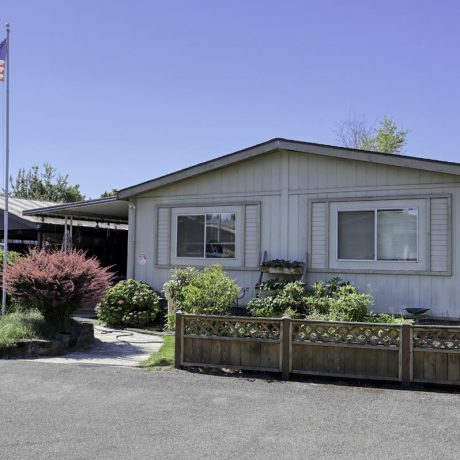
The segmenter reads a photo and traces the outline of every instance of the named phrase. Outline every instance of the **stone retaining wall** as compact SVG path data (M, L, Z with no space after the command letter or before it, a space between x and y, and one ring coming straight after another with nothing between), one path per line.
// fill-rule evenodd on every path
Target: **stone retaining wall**
M39 356L55 356L65 354L74 350L90 346L94 340L94 328L92 323L82 323L78 326L74 326L70 327L68 332L64 333L58 333L55 339L51 340L31 339L24 339L20 340L15 344L4 349L0 349L0 359L29 358Z

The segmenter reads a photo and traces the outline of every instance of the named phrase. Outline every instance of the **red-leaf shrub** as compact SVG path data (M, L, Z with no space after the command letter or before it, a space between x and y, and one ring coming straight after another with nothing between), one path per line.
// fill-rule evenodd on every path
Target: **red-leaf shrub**
M7 292L26 309L37 308L45 318L64 324L71 314L82 307L99 302L102 297L110 286L114 276L107 268L102 268L97 258L93 257L88 258L83 251L72 250L68 252L61 250L46 252L44 250L30 249L26 256L18 260L7 269Z

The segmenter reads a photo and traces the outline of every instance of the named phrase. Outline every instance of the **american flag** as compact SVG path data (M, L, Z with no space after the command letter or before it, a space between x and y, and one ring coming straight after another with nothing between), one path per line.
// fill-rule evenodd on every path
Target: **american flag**
M5 69L5 61L7 53L7 41L6 39L0 43L0 82L4 81Z

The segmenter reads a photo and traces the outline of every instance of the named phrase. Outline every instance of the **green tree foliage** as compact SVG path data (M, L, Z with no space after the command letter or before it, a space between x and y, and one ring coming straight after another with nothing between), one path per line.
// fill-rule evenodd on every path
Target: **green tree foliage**
M379 122L379 127L374 130L374 134L363 139L361 147L362 149L387 153L401 154L407 142L407 136L410 131L399 129L395 122L391 119L385 117L384 119Z
M100 196L100 198L107 198L112 197L117 195L118 191L118 190L114 188L110 191L104 191Z
M11 192L10 197L29 199L43 200L57 202L72 202L83 201L85 198L79 189L80 185L69 185L68 179L68 175L57 174L56 169L48 163L44 163L42 172L38 166L32 166L27 172L24 167L20 169L15 180L10 176Z
M407 137L410 131L399 128L394 120L388 117L385 117L377 123L377 127L370 127L364 117L355 115L349 119L339 123L336 131L337 139L341 145L345 147L387 153L401 154L407 143Z

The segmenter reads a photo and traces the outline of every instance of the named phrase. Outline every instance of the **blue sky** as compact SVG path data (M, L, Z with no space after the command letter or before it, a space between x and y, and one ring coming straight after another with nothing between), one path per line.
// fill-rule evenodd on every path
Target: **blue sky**
M460 124L460 3L455 0L431 1L415 0L285 1L255 0L200 1L112 0L2 0L0 23L8 21L12 24L11 129L11 171L48 161L75 183L79 183L84 194L94 198L106 189L121 188L279 136L336 145L335 124L356 112L372 122L385 116L393 117L400 126L411 130L406 154L460 162L459 134ZM4 110L4 94L0 106Z

